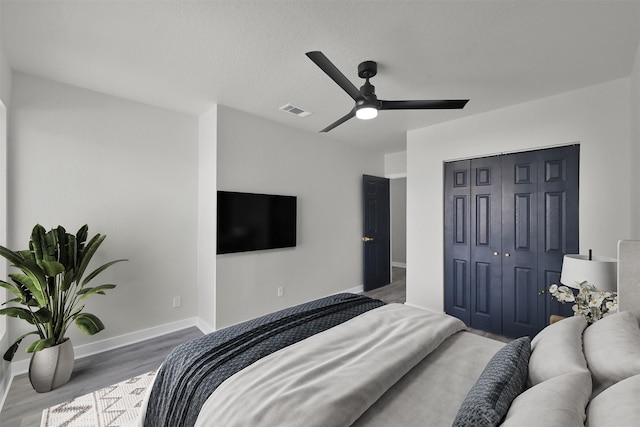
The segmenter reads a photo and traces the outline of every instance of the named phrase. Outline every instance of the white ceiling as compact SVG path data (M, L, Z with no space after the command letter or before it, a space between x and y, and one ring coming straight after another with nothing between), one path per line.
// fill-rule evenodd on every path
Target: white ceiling
M358 88L363 81L357 77L357 65L364 60L378 61L378 76L371 80L380 99L471 99L464 110L382 111L377 119L365 122L354 118L323 136L387 153L404 150L406 131L595 84L629 75L640 38L640 1L481 1L132 1L0 1L2 47L13 69L69 84L191 114L198 114L219 103L309 132L316 132L346 114L353 106L352 100L304 55L306 51L321 50ZM314 113L302 119L277 109L288 102Z

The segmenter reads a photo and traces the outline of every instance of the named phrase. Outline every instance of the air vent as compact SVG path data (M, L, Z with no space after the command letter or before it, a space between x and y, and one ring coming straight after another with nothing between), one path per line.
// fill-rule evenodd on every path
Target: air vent
M311 114L311 112L307 111L304 110L300 108L290 104L287 104L281 107L280 106L280 110L293 114L299 117L305 117Z

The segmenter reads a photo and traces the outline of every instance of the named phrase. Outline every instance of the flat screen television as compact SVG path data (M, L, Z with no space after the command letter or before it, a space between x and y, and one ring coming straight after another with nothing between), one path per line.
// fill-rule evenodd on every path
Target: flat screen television
M291 196L217 191L217 254L221 254L291 247L296 247L296 223L297 197Z

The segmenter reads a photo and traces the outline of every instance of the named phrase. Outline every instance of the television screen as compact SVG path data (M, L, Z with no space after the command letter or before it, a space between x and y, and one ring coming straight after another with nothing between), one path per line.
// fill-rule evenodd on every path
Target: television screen
M293 196L272 195L234 192L218 191L217 196L217 254L241 252L268 249L291 247L296 247L296 218L297 198Z

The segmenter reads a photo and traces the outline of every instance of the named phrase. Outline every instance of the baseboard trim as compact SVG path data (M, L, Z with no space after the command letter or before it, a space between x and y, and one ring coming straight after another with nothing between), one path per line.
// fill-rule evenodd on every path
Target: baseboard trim
M211 326L206 322L200 318L197 318L196 325L195 325L204 335L212 333L216 331L216 329Z
M111 350L143 341L191 327L197 327L202 330L199 326L199 319L195 317L186 319L130 333L114 337L91 343L75 346L74 349L75 358L78 359ZM10 363L12 376L23 374L28 372L30 359L26 359Z
M352 288L341 291L336 293L352 293L356 294L361 293L364 291L362 284L361 286L357 286Z

